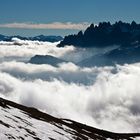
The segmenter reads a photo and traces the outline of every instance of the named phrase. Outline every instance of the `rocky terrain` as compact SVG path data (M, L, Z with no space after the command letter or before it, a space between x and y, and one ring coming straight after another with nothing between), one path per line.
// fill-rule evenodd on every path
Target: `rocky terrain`
M120 21L113 24L112 24L109 22L102 22L97 25L92 24L83 32L81 31L77 34L65 36L64 40L61 41L60 44L58 44L59 47L63 47L66 45L74 45L74 46L87 48L92 47L103 47L117 45L125 46L129 46L134 43L135 43L139 44L140 40L140 24L138 24L134 21L131 23L127 23Z
M30 140L34 139L35 140L57 140L61 139L68 140L76 140L74 139L81 140L105 140L109 139L122 140L131 140L136 139L140 137L140 133L131 133L127 134L121 133L116 133L103 130L91 127L74 121L60 118L56 118L48 114L42 112L34 108L27 107L2 98L0 98L0 138L3 140L11 139Z

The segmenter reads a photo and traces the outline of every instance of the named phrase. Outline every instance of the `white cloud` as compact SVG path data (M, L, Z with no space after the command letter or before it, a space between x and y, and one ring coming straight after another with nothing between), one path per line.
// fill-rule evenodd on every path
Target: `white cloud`
M59 117L67 118L76 120L97 127L118 132L140 132L140 85L139 87L140 79L140 63L128 65L112 67L105 67L81 68L77 66L72 63L68 63L62 64L57 67L53 67L49 65L39 65L29 64L21 62L16 62L18 56L19 57L28 58L36 54L50 54L54 56L66 58L69 56L69 60L77 59L81 59L86 57L83 52L90 54L88 50L83 50L77 51L73 46L64 48L57 48L56 44L50 43L24 41L21 46L16 46L13 44L9 45L4 42L0 44L0 54L1 58L0 67L0 96L10 99L22 104L35 107L42 110ZM9 56L10 59L7 63L5 58ZM78 53L78 58L73 55L77 55Z
M97 75L100 71L101 70L109 70L112 68L100 68L102 69L94 68L90 68L92 69L86 68L81 68L72 63L65 63L61 64L57 67L55 67L48 65L43 65L27 64L19 62L11 61L13 62L5 62L0 64L0 71L8 73L14 76L19 78L23 78L27 80L31 80L40 79L47 81L51 81L54 79L60 80L64 81L68 83L74 83L88 85L93 84Z
M64 29L77 30L85 30L90 24L86 22L78 23L74 23L68 22L64 23L58 22L54 22L52 23L47 23L45 24L41 23L43 24L28 23L12 23L0 24L0 28L12 28L27 29L60 29L64 30L62 29L66 30Z
M140 70L140 64L134 64L132 65L118 66L115 68L106 67L108 68L95 68L85 69L85 73L81 73L79 70L79 76L77 67L70 69L64 71L70 73L66 78L68 79L74 75L76 79L80 79L80 74L82 75L88 76L88 71L92 73L94 72L95 78L94 82L91 81L91 85L85 85L76 83L74 79L73 82L69 83L58 79L49 81L47 80L41 80L40 78L30 79L31 80L17 77L16 78L8 74L9 72L6 73L0 72L0 96L13 100L22 104L35 107L45 111L58 117L73 119L93 126L119 132L139 132L140 130L139 117L140 119L140 109L139 105L140 101L140 96L139 94L140 90L139 86L140 78L139 80ZM18 63L17 66L13 65L15 72L24 71L25 75L24 76L25 78L29 76L36 71L39 71L36 67L30 65L26 66L22 65L18 68ZM45 68L54 71L53 67L45 66ZM48 73L50 77L55 78L54 74ZM86 79L87 83L93 78L90 74L90 79ZM73 74L72 71L77 71L77 74ZM60 67L54 70L59 71ZM61 70L66 67L62 66ZM8 68L11 69L12 64L11 62L11 67ZM40 72L41 73L41 69L44 67L41 67ZM62 76L59 72L60 77ZM43 73L44 77L46 75Z
M35 41L31 41L15 39L14 38L13 42L6 42L0 41L0 61L7 61L16 60L17 62L17 59L25 61L27 61L32 57L35 55L50 55L58 57L60 57L64 55L69 52L74 52L75 48L73 46L69 47L61 48L56 47L56 46L58 43L43 42ZM19 46L14 44L16 43L14 42L18 42Z
M14 38L13 41L14 42L8 42L0 41L0 61L19 60L27 61L32 57L37 54L42 55L51 55L65 60L70 61L75 63L92 56L97 54L105 52L111 49L117 47L110 47L102 49L98 48L86 48L88 49L80 48L76 48L73 46L67 46L58 48L58 47L55 46L59 43L57 41L56 43L44 42L34 41L22 40ZM14 44L19 44L19 46L17 45Z

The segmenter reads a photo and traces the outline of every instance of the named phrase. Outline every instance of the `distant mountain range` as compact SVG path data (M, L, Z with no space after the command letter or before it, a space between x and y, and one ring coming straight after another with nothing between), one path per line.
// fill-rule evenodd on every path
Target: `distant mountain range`
M93 56L76 63L75 64L82 67L86 67L101 66L114 66L116 64L122 65L125 64L130 64L140 62L140 45L132 45L134 46L130 46L126 47L122 46L112 50L105 53L101 53L97 55L93 55ZM66 63L69 62L62 59L58 58L57 58L53 56L47 55L34 55L29 61L29 63L36 64L48 64L56 67L58 64L62 63Z
M13 37L14 38L17 38L23 40L29 40L36 41L34 40L41 41L56 42L63 40L64 39L60 36L49 36L41 35L33 37L29 37L15 36L9 36L1 35L0 33L0 41L11 41Z
M136 139L140 137L140 133L126 133L128 134L122 133L116 133L103 130L88 126L71 120L59 118L54 117L50 115L40 111L34 108L28 107L0 98L0 108L1 112L0 119L0 135L2 140L11 139L19 139L23 140L26 139L43 140L41 139L48 140L66 139L73 140L106 140L110 139L121 140L131 140Z
M77 65L84 67L101 66L112 66L116 64L120 64L121 65L126 64L130 64L140 62L140 45L138 46L134 46L124 47L120 47L118 48L103 54L96 55L88 58L77 63Z
M64 40L61 41L60 44L58 44L59 47L63 47L66 45L73 45L79 47L103 47L115 45L127 46L131 46L134 43L140 44L140 24L137 24L134 20L131 24L129 23L125 23L121 21L120 21L113 24L112 24L109 22L102 22L97 25L92 24L83 32L81 31L77 34L65 36Z

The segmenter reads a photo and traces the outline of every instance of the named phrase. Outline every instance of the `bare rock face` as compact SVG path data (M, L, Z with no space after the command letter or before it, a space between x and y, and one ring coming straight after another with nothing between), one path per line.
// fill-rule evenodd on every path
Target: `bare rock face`
M109 22L100 22L98 26L93 24L90 25L84 32L80 31L78 34L65 36L65 37L58 45L59 47L63 47L66 45L73 45L79 47L89 48L96 47L100 48L108 46L117 45L130 45L135 42L140 42L140 24L135 23L134 21L131 23L125 23L121 21L112 24Z

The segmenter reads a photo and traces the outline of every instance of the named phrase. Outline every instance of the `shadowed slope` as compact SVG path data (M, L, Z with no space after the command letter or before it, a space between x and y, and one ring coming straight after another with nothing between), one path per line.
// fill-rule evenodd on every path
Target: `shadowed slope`
M37 122L41 125L41 124L48 127L47 128L44 134L43 132L44 137L48 137L48 139L53 140L51 139L56 139L56 137L60 137L64 139L69 139L86 140L90 139L101 140L106 140L107 138L114 139L124 139L131 140L137 137L140 137L140 133L130 133L126 134L120 133L115 133L91 127L71 120L57 118L42 112L34 108L26 107L10 101L0 98L0 107L1 111L4 115L4 117L0 119L0 128L5 127L5 131L11 129L16 129L16 125L17 125L19 130L24 130L24 137L29 137L24 139L27 139L30 137L32 137L32 139L36 139L38 140L42 139L40 134L38 133L42 130L37 129L37 131L35 130ZM24 140L23 134L22 136L20 136L20 132L16 137L11 130L11 134L7 133L3 134L9 139L16 139L18 136L18 140L20 137ZM15 110L16 108L16 113L11 116L13 117L9 116L14 112L11 111ZM13 121L10 123L4 120L8 119L7 118ZM52 129L48 134L47 130L51 128ZM21 122L22 124L24 121L24 125L20 126ZM57 133L57 136L56 136L52 133ZM20 112L20 114L18 117L18 112ZM15 126L12 123L12 122L16 124ZM25 126L26 123L26 128Z

